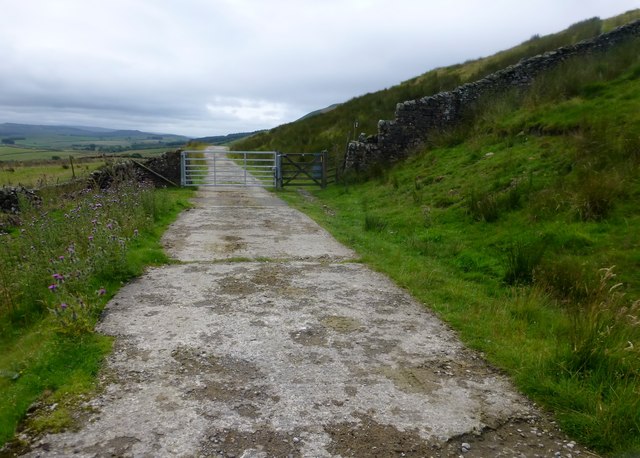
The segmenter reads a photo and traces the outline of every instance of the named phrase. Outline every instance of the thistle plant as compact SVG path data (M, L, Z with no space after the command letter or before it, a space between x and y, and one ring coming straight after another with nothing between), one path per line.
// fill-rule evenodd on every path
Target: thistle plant
M49 310L57 319L63 332L77 333L91 328L96 316L96 310L104 301L103 297L107 292L103 285L129 277L127 246L140 232L151 225L157 210L152 188L144 184L121 182L106 190L85 189L72 194L51 196L39 206L26 206L21 216L22 224L10 233L0 236L0 327L27 325Z

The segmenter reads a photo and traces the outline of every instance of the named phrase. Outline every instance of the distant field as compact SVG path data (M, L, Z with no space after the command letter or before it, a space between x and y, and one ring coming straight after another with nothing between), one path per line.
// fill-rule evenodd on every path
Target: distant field
M74 152L66 151L57 151L45 148L41 149L24 148L13 146L0 146L0 161L19 161L42 160L50 160L54 156L67 157L70 155L76 156L87 155L87 152L73 151Z
M157 155L183 146L189 139L183 136L168 134L157 134L131 130L120 130L114 131L100 128L86 129L64 126L46 126L11 124L0 124L0 162L44 161L61 158L67 160L70 156L79 158L106 155L107 157L122 156L148 157Z
M71 156L77 159L97 156L103 154L99 152L76 150L57 150L53 149L25 148L17 146L0 146L0 163L5 162L40 161L48 161L58 157L65 161ZM175 149L164 146L156 148L133 149L127 150L117 153L104 153L107 157L130 156L134 154L138 154L143 157L150 157L159 155L167 151Z
M168 142L176 141L176 136L160 136L153 138L125 137L117 137L109 136L99 137L87 135L88 136L51 135L49 136L26 137L26 139L16 140L16 146L35 148L62 149L80 149L85 147L94 146L98 148L103 147L111 147L115 146L132 147L136 145L142 145L150 147L154 145L161 146Z
M118 155L123 155L125 156L135 154L139 154L144 157L149 157L158 156L168 151L172 151L177 148L159 147L160 148L138 149L127 150L117 154Z
M52 161L46 164L32 164L28 163L17 165L4 165L0 164L0 186L16 186L21 185L27 187L40 187L69 181L73 179L75 171L75 178L87 177L94 170L98 168L105 163L102 159L96 159L89 162L74 163L73 172L68 160Z

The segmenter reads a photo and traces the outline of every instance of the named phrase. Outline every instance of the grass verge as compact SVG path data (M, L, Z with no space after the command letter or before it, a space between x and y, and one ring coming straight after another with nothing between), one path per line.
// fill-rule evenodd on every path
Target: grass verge
M466 344L484 353L490 362L507 371L521 390L554 413L563 429L574 438L604 454L637 453L640 449L640 384L638 354L631 342L639 343L637 327L628 326L626 315L637 317L637 311L616 303L623 298L610 295L609 290L614 285L611 277L602 279L602 294L575 313L546 289L523 281L510 285L505 279L510 270L508 248L499 238L517 237L518 226L492 228L486 223L430 221L428 225L411 211L404 211L390 202L370 184L353 185L349 192L336 188L314 193L317 200L311 201L294 192L281 192L281 196L294 206L307 213L343 243L355 249L365 263L388 276L435 312L455 329ZM378 213L376 221L386 220L386 224L375 223L375 230L366 230L372 207L389 209Z
M3 235L1 257L3 274L0 283L0 404L0 446L14 437L18 424L26 419L23 427L34 432L59 430L70 426L74 420L72 413L87 395L96 388L96 375L104 358L111 349L112 339L92 331L102 308L124 282L142 273L145 267L169 262L159 242L164 230L188 204L194 190L182 189L135 189L127 185L110 192L101 191L83 192L69 196L50 196L41 206L25 210L20 216L23 224L13 232ZM16 249L20 252L25 241L34 255L12 256ZM34 406L47 407L35 409L36 415L27 414Z

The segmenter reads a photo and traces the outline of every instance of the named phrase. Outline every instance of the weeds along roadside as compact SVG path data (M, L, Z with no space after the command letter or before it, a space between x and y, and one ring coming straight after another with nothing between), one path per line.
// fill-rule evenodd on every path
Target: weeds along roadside
M92 389L94 376L103 357L110 350L110 339L93 333L93 328L104 305L123 283L142 272L145 266L169 262L159 244L160 235L166 227L188 203L192 190L155 188L123 179L105 190L85 189L64 193L52 192L43 197L42 204L22 202L20 214L12 218L16 225L0 236L0 378L0 445L11 438L18 423L35 400L43 396L58 407L40 419L37 427L54 429L67 425L71 418L64 404L76 394Z

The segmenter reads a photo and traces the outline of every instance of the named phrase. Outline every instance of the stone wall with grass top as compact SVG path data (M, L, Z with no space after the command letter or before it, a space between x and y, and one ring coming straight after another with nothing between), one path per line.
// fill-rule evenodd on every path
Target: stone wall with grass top
M109 188L114 181L151 182L158 187L165 187L173 183L180 184L180 150L166 152L160 156L139 162L145 167L137 167L135 163L129 160L108 164L91 173L86 183L86 187L98 187L102 189ZM39 200L38 193L43 190L20 187L2 186L0 190L0 213L10 213L14 214L19 212L21 199L26 199L32 202ZM55 186L61 188L68 187L75 183L64 183Z
M460 123L473 112L474 103L496 94L529 87L537 76L543 72L551 69L570 58L606 51L623 42L640 36L640 19L594 38L526 59L477 81L463 85L451 91L396 104L395 120L379 120L377 134L369 136L361 134L358 140L349 144L345 160L345 170L365 170L374 163L392 163L406 157L411 150L427 143L431 134L454 127Z

